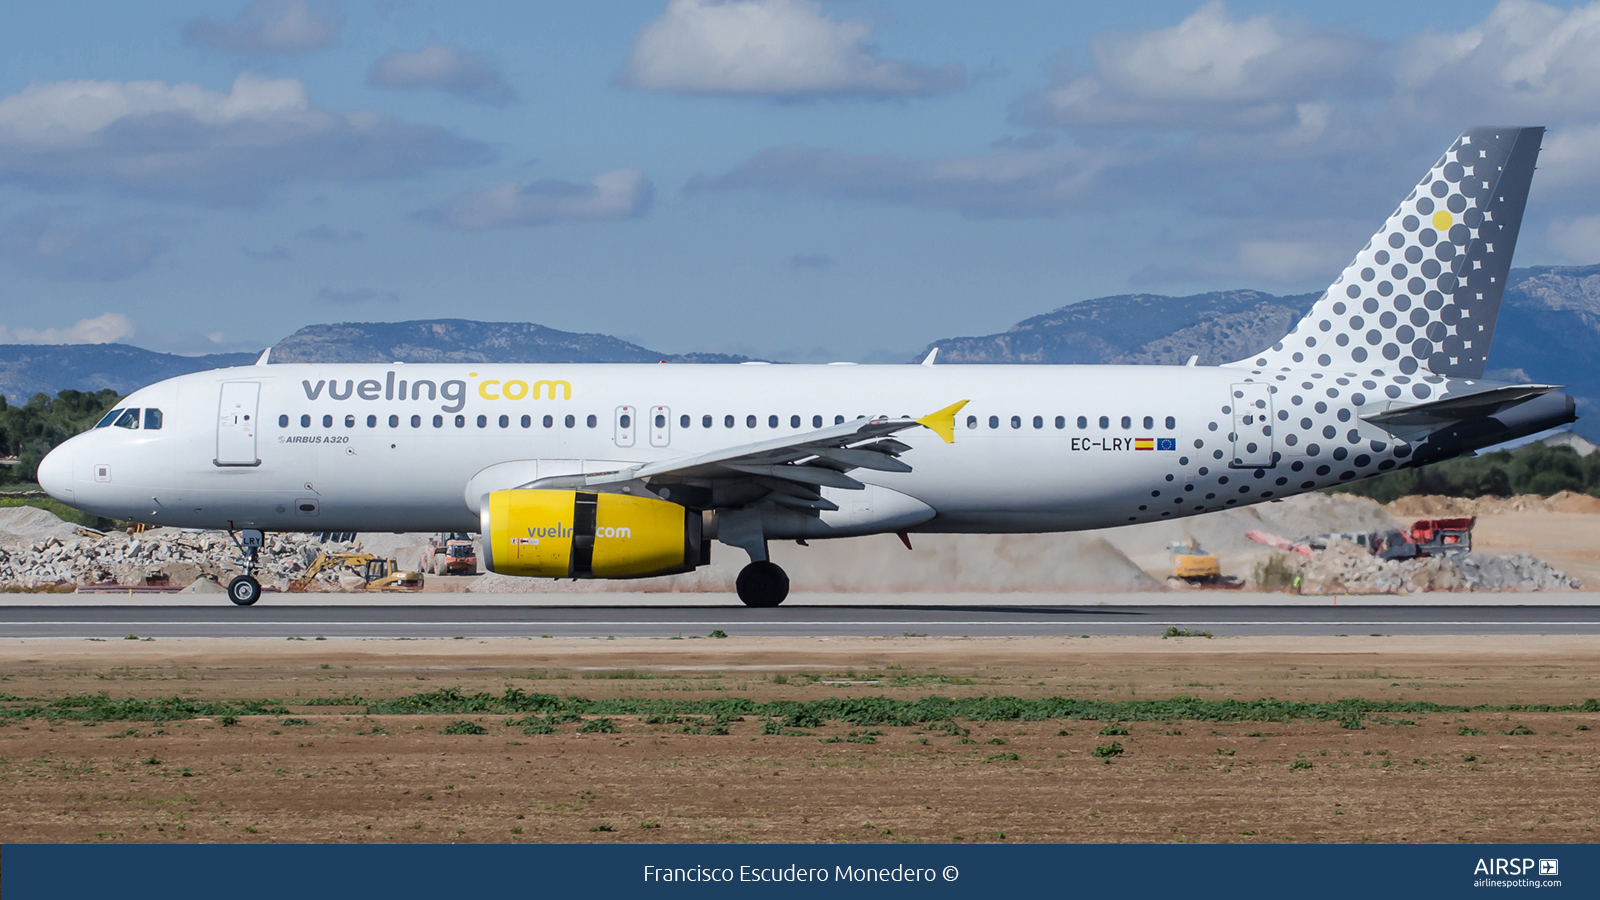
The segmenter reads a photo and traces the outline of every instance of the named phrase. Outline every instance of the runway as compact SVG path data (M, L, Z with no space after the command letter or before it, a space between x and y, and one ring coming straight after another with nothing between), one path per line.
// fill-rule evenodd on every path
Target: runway
M1223 636L1291 636L1600 634L1600 608L1544 606L1363 606L1359 607L1211 606L946 605L810 606L761 610L723 607L397 606L338 607L277 605L246 608L222 606L12 606L0 608L0 637L101 639L202 637L418 639L508 637L703 637L719 630L729 636L857 637L1160 636L1170 628Z

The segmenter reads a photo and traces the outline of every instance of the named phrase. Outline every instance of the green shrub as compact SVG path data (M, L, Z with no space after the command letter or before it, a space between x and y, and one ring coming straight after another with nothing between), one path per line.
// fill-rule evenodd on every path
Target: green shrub
M442 730L440 734L449 735L482 735L487 733L487 729L469 720L461 719L451 723Z
M1313 766L1312 762L1308 760L1297 760L1292 762L1289 768L1292 770L1304 770L1312 768Z
M1094 757L1108 761L1113 758L1124 754L1124 749L1118 741L1107 745L1096 746L1091 753Z
M1457 734L1460 736L1483 735L1487 733L1482 730L1464 725L1463 724L1458 730Z
M612 719L607 717L599 717L584 722L577 729L578 733L617 733L621 731Z
M1128 729L1118 724L1109 724L1102 728L1098 733L1103 736L1125 736L1129 734Z

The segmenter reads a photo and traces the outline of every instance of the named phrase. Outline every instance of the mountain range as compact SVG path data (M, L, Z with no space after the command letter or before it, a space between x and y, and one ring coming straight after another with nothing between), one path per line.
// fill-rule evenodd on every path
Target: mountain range
M1206 366L1240 359L1278 340L1320 295L1277 296L1249 289L1175 297L1136 293L1082 301L1027 319L995 335L944 338L927 345L939 348L938 364L1182 364L1193 355ZM664 354L608 335L565 332L532 323L496 323L445 319L387 323L346 323L306 326L274 346L270 362L522 362L737 363L746 358L717 354ZM1579 403L1578 433L1600 440L1600 267L1533 267L1511 271L1491 353L1490 379L1564 384ZM0 392L16 403L33 393L108 388L124 391L179 374L253 362L257 354L219 354L184 357L115 344L98 345L0 345Z

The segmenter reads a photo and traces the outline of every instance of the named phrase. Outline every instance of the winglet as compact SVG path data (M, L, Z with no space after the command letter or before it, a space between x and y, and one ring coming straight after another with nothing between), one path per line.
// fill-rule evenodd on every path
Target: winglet
M925 426L936 433L947 443L954 443L955 416L969 401L963 400L916 420L917 424Z
M921 363L924 366L934 366L939 349L936 345L932 349Z
M272 346L269 345L263 352L256 362L255 366L263 366L268 364Z

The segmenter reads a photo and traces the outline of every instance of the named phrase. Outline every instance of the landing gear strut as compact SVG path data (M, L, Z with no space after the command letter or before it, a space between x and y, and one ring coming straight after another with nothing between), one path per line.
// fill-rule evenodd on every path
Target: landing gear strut
M247 529L242 532L242 540L229 533L245 557L244 564L245 573L232 579L228 586L227 592L230 599L237 606L252 606L260 597L261 587L253 573L258 564L258 554L264 543L264 535L261 530Z
M747 606L759 608L777 607L787 597L790 585L789 578L781 567L769 561L763 560L750 563L742 569L736 580L737 595Z

